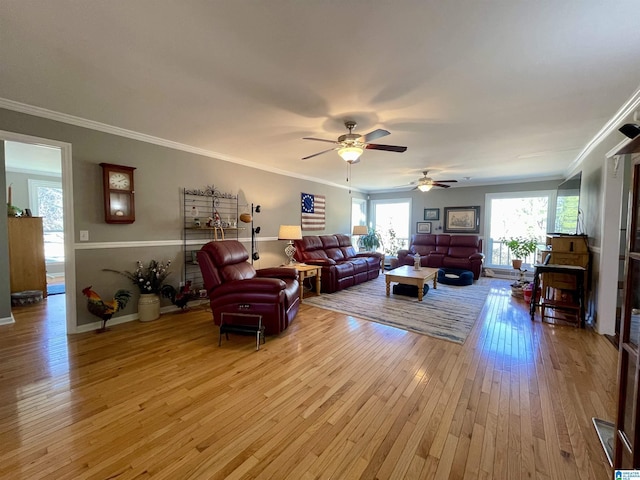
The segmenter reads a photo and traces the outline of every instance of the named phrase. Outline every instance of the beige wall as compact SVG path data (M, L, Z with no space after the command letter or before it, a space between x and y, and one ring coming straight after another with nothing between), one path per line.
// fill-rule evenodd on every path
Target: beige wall
M444 207L473 206L480 206L480 235L484 236L485 204L485 196L489 193L516 192L547 190L555 190L561 181L557 181L532 182L498 185L471 187L458 187L447 189L434 188L428 192L413 191L400 193L396 192L370 195L371 200L402 197L412 199L411 226L411 234L416 233L416 223L424 220L424 208L440 208L440 221L432 221L432 233L443 233L438 227L444 227Z
M116 276L102 272L103 268L132 269L137 259L174 259L173 281L176 285L182 275L182 227L180 191L182 187L201 187L211 183L221 190L238 194L241 202L261 204L263 209L255 221L262 228L260 248L261 258L258 267L276 265L284 260L284 243L275 240L279 224L299 223L300 214L299 201L301 192L325 195L327 199L327 227L324 233L349 232L351 196L346 190L313 182L275 174L210 158L7 110L0 109L0 129L70 143L73 147L73 170L75 241L79 243L79 230L89 230L91 243L136 242L155 242L162 240L177 243L169 246L79 249L75 251L76 261L78 326L96 320L88 314L80 290L89 284L106 297L119 288L129 286ZM560 182L535 182L529 183L433 190L427 194L412 192L371 195L371 199L412 196L412 231L415 232L415 222L423 220L423 208L441 208L448 206L481 205L481 235L484 235L485 193L553 189ZM100 161L136 167L136 222L131 225L108 225L103 222ZM583 168L583 187L581 203L585 218L585 227L593 246L598 248L602 234L598 227L606 213L599 199L602 178L607 167L603 154L622 139L615 131L586 158ZM8 289L8 267L0 262L0 316L10 308L10 297L3 291ZM6 220L0 220L0 236L6 239ZM123 313L134 313L136 308L133 301ZM618 242L618 232L604 232L604 235L615 235ZM593 313L598 306L591 304Z
M124 278L101 269L134 270L136 260L173 260L171 283L177 285L182 277L182 188L201 188L212 185L224 192L237 194L241 203L261 204L261 213L255 215L255 226L261 226L259 241L260 260L254 265L259 268L277 265L285 261L284 242L276 240L279 224L300 224L300 192L325 195L327 200L326 230L313 234L349 232L351 197L348 190L268 172L219 160L11 111L0 109L0 130L8 131L71 143L73 158L73 176L76 276L78 326L97 320L87 312L85 300L80 291L89 285L107 299L119 288L133 288ZM112 225L104 223L102 196L101 161L135 167L136 221L130 225ZM103 248L115 242L144 242L140 247ZM89 244L79 242L79 230L89 230ZM121 314L130 314L136 311L135 298ZM250 230L241 235L249 248ZM152 245L160 240L173 245ZM3 297L0 307L8 305ZM1 235L6 239L6 226Z

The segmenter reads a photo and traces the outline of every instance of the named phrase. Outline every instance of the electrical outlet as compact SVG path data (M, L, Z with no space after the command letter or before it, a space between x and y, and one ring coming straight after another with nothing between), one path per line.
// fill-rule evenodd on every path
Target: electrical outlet
M89 231L87 230L81 230L80 233L80 241L89 241Z

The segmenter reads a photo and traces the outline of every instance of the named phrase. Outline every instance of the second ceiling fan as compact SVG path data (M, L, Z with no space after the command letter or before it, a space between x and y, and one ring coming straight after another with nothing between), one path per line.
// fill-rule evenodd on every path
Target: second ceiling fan
M417 189L423 192L429 191L433 187L437 187L448 188L451 186L447 183L456 183L458 180L440 180L436 181L426 175L428 175L428 170L425 170L422 177L418 180L417 185L413 190Z
M364 149L370 149L388 151L401 153L407 150L406 146L385 145L381 144L369 143L371 141L389 135L389 131L381 129L377 129L364 135L355 134L353 131L357 124L353 121L346 121L345 126L349 131L349 133L342 135L336 140L331 140L309 137L302 138L308 140L320 141L335 144L335 147L316 153L302 158L303 161L323 154L328 152L337 150L339 155L347 162L351 164L359 162Z

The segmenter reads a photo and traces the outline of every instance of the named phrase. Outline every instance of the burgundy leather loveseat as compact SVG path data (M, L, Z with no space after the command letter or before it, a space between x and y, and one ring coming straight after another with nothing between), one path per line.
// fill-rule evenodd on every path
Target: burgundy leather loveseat
M380 273L382 254L374 252L360 253L356 252L348 235L340 234L335 235L305 236L300 240L294 240L296 250L295 259L306 264L322 266L321 277L321 290L325 293L331 293L378 277Z
M246 324L246 314L262 315L262 324L265 328L265 335L278 334L287 328L297 314L299 307L299 285L295 269L279 267L256 270L248 261L249 254L242 244L235 240L207 242L197 254L198 261L209 298L215 324L220 326L222 313L225 313L225 323Z
M419 253L421 266L436 268L449 268L473 271L474 281L480 277L484 256L482 252L482 240L476 235L423 234L414 234L411 238L409 249L398 250L397 256L399 265L414 265L414 254Z

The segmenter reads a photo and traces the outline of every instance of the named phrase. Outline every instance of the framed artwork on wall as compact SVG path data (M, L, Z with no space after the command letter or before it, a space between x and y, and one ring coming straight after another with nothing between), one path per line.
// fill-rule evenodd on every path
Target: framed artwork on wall
M427 221L439 220L439 215L440 209L438 208L425 208L424 211L424 220Z
M431 232L432 223L430 222L417 222L417 227L416 232L420 234L430 234Z
M480 217L479 219L480 210L480 206L470 206L466 207L444 207L444 233L479 233Z

